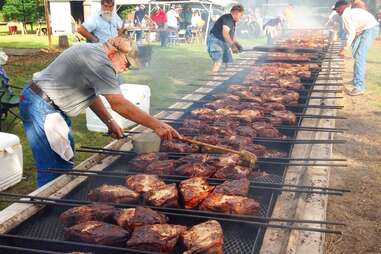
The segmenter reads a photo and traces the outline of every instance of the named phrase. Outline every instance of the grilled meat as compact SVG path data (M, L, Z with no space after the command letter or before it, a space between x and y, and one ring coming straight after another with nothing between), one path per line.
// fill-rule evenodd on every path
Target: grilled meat
M239 99L238 101L233 99L234 100L228 99L231 97L227 97L223 99L219 99L206 104L205 103L205 107L209 108L210 109L215 110L223 108L234 105L239 105Z
M252 125L256 132L258 137L274 138L278 138L282 137L282 134L275 128L274 128L272 123L263 121L259 121L261 122L254 122Z
M210 126L208 127L200 130L201 132L201 133L210 135L225 136L233 135L234 131L233 131L232 127L228 126ZM218 122L217 120L216 123Z
M272 114L272 116L276 117L281 118L283 123L285 124L292 125L296 125L296 117L295 113L288 111L273 111Z
M235 135L229 137L222 142L222 144L232 147L236 149L239 149L244 146L250 144L252 144L253 141L252 138L248 137L241 136Z
M159 224L163 224L167 223L169 219L164 215L158 212L151 209L138 206L137 208L121 209L115 216L116 224L130 231L137 227L145 225Z
M215 193L211 193L201 204L199 209L204 210L233 214L252 215L256 213L260 206L258 202L253 199L245 197L233 195L227 195Z
M133 190L138 193L144 193L148 191L160 188L165 186L165 183L159 177L155 175L141 174L136 174L138 175L134 175L127 177L126 183L127 187Z
M204 122L204 121L193 119L186 119L185 121L184 119L183 126L185 128L189 128L200 129L204 129L208 127L209 126L208 123Z
M265 146L257 144L248 144L250 145L245 145L243 148L243 149L255 154L257 156L263 156L266 152L267 150Z
M248 137L252 139L256 137L256 133L255 129L251 128L253 127L247 126L241 126L235 129L236 132L239 136Z
M166 141L162 142L160 150L163 152L169 152L188 153L196 153L199 149L198 147L194 145L190 145L183 143L178 143L171 141Z
M103 185L99 187L92 190L88 193L88 198L93 201L99 202L120 203L137 203L140 196L139 194L132 190L124 186L120 185Z
M114 225L102 222L96 221L87 221L68 228L64 228L64 236L65 240L66 240L96 244L114 246L124 247L129 236L129 232L121 227Z
M199 205L209 194L213 189L213 187L209 185L206 179L202 177L195 177L180 182L179 189L181 195L184 202L184 204L185 208L190 209L195 207Z
M127 245L128 247L141 250L158 252L163 253L171 253L177 242L179 237L187 228L181 225L161 224L156 224L154 225L148 225L137 227L134 231L130 240L128 240Z
M217 145L220 141L218 137L210 135L202 135L194 137L195 140L206 143L213 145Z
M200 116L209 114L214 113L214 110L207 108L200 108L198 109L192 110L191 115L198 118Z
M251 172L251 170L250 168L237 165L229 165L217 170L217 171L214 175L215 178L222 179L235 179L248 178Z
M187 155L179 159L178 161L184 163L204 163L210 158L208 154L189 154L191 155Z
M178 191L176 185L177 184L169 184L164 187L146 192L144 196L145 201L149 204L158 207L178 207Z
M215 193L223 194L228 195L247 196L249 191L249 181L245 178L241 178L243 179L226 181L225 182L215 187L214 192Z
M223 254L224 237L223 232L221 226L216 220L210 220L203 223L194 226L182 234L182 240L185 247L187 251L184 252L184 254Z
M145 154L141 154L137 156L128 163L128 168L134 170L134 171L143 172L148 165L154 161L160 160L164 160L168 157L166 153L149 153Z
M149 174L166 175L173 175L174 173L174 171L177 166L178 162L175 160L163 160L159 161L155 161L148 165L146 169L145 168L145 173Z
M224 154L217 157L210 157L210 158L207 163L218 169L220 169L227 166L236 165L240 162L240 156L236 154Z
M205 163L187 163L175 169L175 173L178 175L186 176L191 177L208 177L212 176L215 172L216 168L212 166Z
M76 224L89 221L97 221L108 222L112 223L114 215L119 210L114 207L109 205L103 204L95 204L91 205L86 205L72 208L67 210L59 216L59 218L66 228Z

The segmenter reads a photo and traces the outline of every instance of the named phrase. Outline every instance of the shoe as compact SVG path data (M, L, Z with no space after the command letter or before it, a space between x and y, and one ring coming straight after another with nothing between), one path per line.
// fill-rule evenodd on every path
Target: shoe
M363 95L365 93L364 90L360 90L356 88L352 89L349 93L348 91L348 95L352 96L356 96Z

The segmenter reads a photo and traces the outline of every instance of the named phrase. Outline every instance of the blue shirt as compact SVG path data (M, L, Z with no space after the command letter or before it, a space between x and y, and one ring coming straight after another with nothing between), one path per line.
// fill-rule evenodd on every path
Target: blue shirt
M100 10L97 14L90 17L83 23L83 25L89 33L90 32L99 39L99 42L103 43L107 41L109 39L114 37L118 35L118 29L120 29L121 28L123 23L120 17L115 13L113 15L111 22L109 22L102 18Z

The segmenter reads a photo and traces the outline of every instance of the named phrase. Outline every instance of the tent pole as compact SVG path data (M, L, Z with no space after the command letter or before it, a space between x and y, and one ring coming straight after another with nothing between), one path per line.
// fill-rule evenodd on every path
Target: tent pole
M206 45L207 41L208 35L210 23L211 18L212 4L210 4L209 9L207 24L206 29L204 42Z

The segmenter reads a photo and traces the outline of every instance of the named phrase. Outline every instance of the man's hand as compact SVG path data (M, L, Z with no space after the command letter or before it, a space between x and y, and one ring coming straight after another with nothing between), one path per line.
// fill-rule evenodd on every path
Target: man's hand
M239 50L236 44L235 43L231 45L232 52L235 54L238 54L239 52Z
M237 48L240 54L243 50L243 48L241 44L237 42L234 43Z
M107 124L110 136L115 139L120 139L124 137L124 132L123 130L117 123L114 119L110 119Z
M173 128L167 124L158 120L153 129L157 135L166 140L172 140L174 137L181 138L181 135Z

